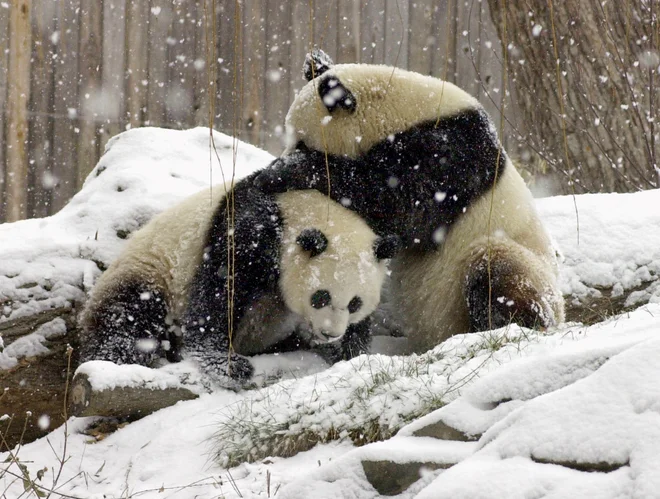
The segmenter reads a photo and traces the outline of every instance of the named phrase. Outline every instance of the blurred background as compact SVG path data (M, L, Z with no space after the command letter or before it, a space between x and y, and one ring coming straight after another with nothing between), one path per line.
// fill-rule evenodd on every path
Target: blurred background
M318 45L336 61L386 64L433 75L457 84L481 100L500 130L505 145L538 195L608 191L631 191L657 187L660 174L656 161L657 81L659 74L657 2L644 0L605 3L592 0L464 0L290 0L0 0L0 221L46 216L59 210L77 192L111 137L132 127L151 126L174 128L210 126L279 155L282 151L285 114L297 90L304 85L301 69L306 51Z

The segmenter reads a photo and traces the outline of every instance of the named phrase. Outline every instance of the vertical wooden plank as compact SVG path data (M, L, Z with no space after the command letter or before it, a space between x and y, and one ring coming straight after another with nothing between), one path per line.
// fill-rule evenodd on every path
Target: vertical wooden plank
M242 49L239 44L241 31L240 24L236 22L236 16L241 15L240 5L235 1L229 0L225 2L217 2L219 32L217 36L217 49L216 53L219 60L217 75L217 103L216 107L219 117L219 127L221 131L230 135L235 135L239 133L240 100L241 56Z
M263 1L254 1L246 4L242 13L245 33L244 40L244 79L245 98L242 113L242 126L246 131L245 140L260 147L264 147L263 133L266 125L265 120L266 99L265 94L266 86L272 85L271 80L275 79L277 84L281 80L282 74L274 69L272 75L266 71L266 13L264 9L269 6Z
M7 221L15 221L25 218L27 214L27 188L28 166L27 150L28 128L28 107L30 88L31 24L30 19L31 0L17 0L11 3L10 26L10 47L8 71L10 75L7 98L9 111L7 123L7 186L6 193Z
M386 0L369 0L366 4L362 4L361 9L361 20L360 24L361 28L361 56L359 62L371 64L383 64L385 60L385 16Z
M53 120L52 111L54 88L53 77L56 34L56 4L50 0L33 0L32 18L33 32L33 44L31 78L30 112L29 147L28 155L30 164L28 202L28 217L44 217L50 214L51 190L53 185L51 173Z
M209 0L195 0L195 18L192 26L194 33L193 67L194 74L193 110L194 108L193 124L196 126L209 126L208 108L209 98L209 92L213 93L213 88L209 88L208 77L209 65L215 62L207 60L207 42L206 38L208 33L210 47L214 47L214 38L216 34L213 29L212 2ZM208 54L215 58L214 50Z
M165 124L166 95L168 82L167 61L167 54L168 40L172 18L171 2L164 0L152 0L150 6L148 32L148 77L146 122L152 126L161 126Z
M358 61L359 57L360 36L359 29L360 24L359 3L355 0L338 0L337 5L337 52L335 61L339 63L353 63Z
M77 167L77 191L81 188L86 177L95 165L99 157L98 114L95 104L99 97L102 83L102 53L103 43L102 2L83 2L80 14L80 59L79 63L80 73L80 93L79 98L81 114L79 122L80 133L79 137Z
M169 82L167 86L167 122L179 128L186 128L194 122L193 102L194 92L194 53L195 47L194 28L191 24L195 18L194 0L175 0L173 4L172 34L168 40L168 52Z
M264 23L266 28L266 73L262 78L266 77L264 107L265 111L263 132L265 150L278 154L282 153L284 142L284 121L290 103L288 78L291 65L289 40L291 36L289 27L290 23L291 5L287 2L280 2L276 0L268 0L267 22Z
M52 194L52 208L54 213L62 208L75 193L77 185L76 165L77 161L78 130L78 117L79 113L78 104L79 20L80 0L69 0L58 3L57 20L57 30L59 38L57 49L57 57L54 74L55 82L54 109L55 121L53 139L53 166L54 186Z
M124 130L125 119L124 90L125 66L124 62L125 44L125 0L105 0L103 4L103 49L102 72L103 84L101 98L97 105L103 121L103 127L100 132L101 138L101 151L102 153L109 138Z
M337 57L337 7L336 2L329 2L317 1L313 3L314 10L313 13L313 20L314 34L313 45L322 49L335 61Z
M385 63L394 66L402 68L407 68L408 64L408 37L409 15L409 5L407 0L391 0L386 3L385 18Z
M126 37L127 43L126 60L127 78L125 90L128 119L131 127L140 126L144 121L143 115L147 100L148 72L148 46L149 0L130 0L127 5L126 15L127 27Z
M433 0L411 0L409 7L408 44L408 69L427 75L431 74L431 69L432 53L436 46L436 39L437 33L432 33L433 23Z
M5 147L6 143L5 128L5 117L8 111L7 106L7 80L9 56L9 25L10 11L9 4L0 4L0 223L5 220L4 206L5 188Z
M458 0L436 0L433 15L433 26L432 31L437 34L436 43L436 48L432 53L432 75L450 82L455 82L456 77L457 14L456 10Z
M306 82L302 74L302 69L306 55L310 50L310 21L309 2L305 0L293 0L291 12L291 35L290 56L291 64L289 78L289 93L291 102L296 94Z

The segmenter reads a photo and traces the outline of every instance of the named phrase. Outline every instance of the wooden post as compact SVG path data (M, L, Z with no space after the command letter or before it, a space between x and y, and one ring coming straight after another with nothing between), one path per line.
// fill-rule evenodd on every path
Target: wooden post
M123 131L126 120L125 115L124 78L126 70L124 60L125 51L126 13L126 5L124 0L114 0L110 2L103 2L103 36L102 89L103 103L102 107L103 117L103 127L100 134L100 151L103 151L108 140L113 136Z
M28 157L30 170L28 200L28 216L39 218L47 216L51 213L50 208L53 183L52 169L52 149L54 120L52 116L52 108L54 96L54 82L53 73L57 58L55 52L56 45L53 40L53 34L56 30L56 6L52 0L32 0L32 24L33 50L31 64L31 92L29 108L31 115L29 121L29 143Z
M51 211L55 212L64 207L77 191L77 169L79 137L79 65L79 33L80 29L79 14L82 0L68 0L57 3L57 28L58 32L57 53L54 75L55 82L53 111L55 122L53 133L52 158L53 186Z
M10 74L7 101L9 112L7 127L7 183L6 187L7 221L15 221L25 218L27 213L27 181L28 173L27 150L26 146L28 131L28 119L27 112L30 90L31 25L30 16L31 0L12 0L11 4L10 25L10 40L9 73Z
M149 2L145 0L133 0L126 4L127 17L126 50L127 79L126 86L126 104L131 127L137 127L143 125L143 110L147 102L147 87L148 77L147 70L148 48Z
M5 147L6 143L5 136L5 129L7 86L7 71L0 70L0 222L4 221L4 202L5 180ZM1 9L0 14L0 68L7 68L9 56L9 20L10 14L8 9Z
M80 83L79 106L81 113L79 124L80 131L77 164L77 191L81 188L84 181L97 162L99 155L98 148L99 136L97 126L99 116L97 102L100 97L102 78L102 52L103 40L102 23L103 7L101 2L83 2L80 14L80 42L79 57Z

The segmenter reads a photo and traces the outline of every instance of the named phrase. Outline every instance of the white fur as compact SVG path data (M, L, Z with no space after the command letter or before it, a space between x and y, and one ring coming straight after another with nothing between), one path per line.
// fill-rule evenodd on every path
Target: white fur
M551 242L537 215L531 194L508 159L507 166L495 189L480 197L451 228L439 251L424 254L414 251L405 252L394 260L392 278L393 309L403 315L399 319L408 330L413 351L422 351L434 346L453 334L464 333L470 329L464 292L466 279L471 264L495 251L525 269L525 277L539 289L543 289L544 312L554 324L564 320L564 304L556 284L557 264ZM482 108L477 100L453 84L432 77L385 66L358 64L334 65L323 77L334 74L355 97L357 106L354 113L338 108L331 115L318 97L318 78L308 83L298 94L287 115L287 154L293 151L298 141L303 139L308 147L336 155L359 156L392 134L404 131L419 123L452 115L464 110ZM492 136L497 141L495 129L491 129Z

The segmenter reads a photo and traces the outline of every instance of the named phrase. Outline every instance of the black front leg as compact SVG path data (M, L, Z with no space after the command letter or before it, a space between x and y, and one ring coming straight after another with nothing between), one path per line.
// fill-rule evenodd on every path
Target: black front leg
M185 352L187 357L195 361L205 375L225 388L238 389L253 376L254 368L249 359L230 351L228 335L220 331L206 330L204 326L194 325L187 327L185 333Z
M187 310L184 317L184 350L189 357L197 361L201 369L211 378L224 383L228 380L242 383L252 377L253 367L248 359L230 351L230 330L229 317L233 317L231 328L238 329L247 309L265 293L274 293L279 279L279 254L281 242L281 220L278 207L272 196L267 196L252 186L252 176L241 181L235 186L232 199L224 200L215 213L207 239L206 250L201 264L192 282ZM231 218L233 231L228 231Z
M295 190L315 189L327 194L327 182L328 165L326 165L325 154L315 151L307 150L301 151L297 150L291 154L275 159L269 166L258 173L254 180L254 185L265 194L275 194ZM333 163L332 170L336 170Z

